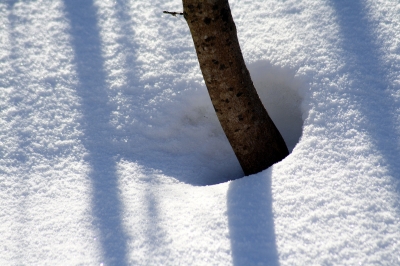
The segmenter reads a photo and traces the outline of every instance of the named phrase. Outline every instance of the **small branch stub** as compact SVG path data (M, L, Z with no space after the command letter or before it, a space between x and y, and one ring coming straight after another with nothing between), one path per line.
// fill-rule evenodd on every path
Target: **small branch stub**
M183 13L181 12L175 12L163 11L163 13L168 14L169 14L176 17L178 15L183 15Z

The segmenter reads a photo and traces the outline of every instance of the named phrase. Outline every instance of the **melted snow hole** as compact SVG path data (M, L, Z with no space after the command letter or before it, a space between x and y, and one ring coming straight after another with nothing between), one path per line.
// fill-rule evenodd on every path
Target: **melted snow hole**
M204 84L200 83L191 83L189 89L175 97L173 101L165 101L162 112L152 120L153 127L145 129L148 135L153 139L146 144L152 159L147 162L148 166L158 169L180 181L194 185L212 185L243 177L243 172L221 127ZM291 152L301 137L303 121L300 107L302 101L298 91L305 88L304 83L297 79L295 70L273 66L265 61L259 61L248 65L254 84L263 103L272 119L278 128Z

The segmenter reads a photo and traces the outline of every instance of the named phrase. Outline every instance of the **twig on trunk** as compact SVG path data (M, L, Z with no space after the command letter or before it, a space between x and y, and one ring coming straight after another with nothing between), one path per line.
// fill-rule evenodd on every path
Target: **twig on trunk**
M183 13L181 12L175 12L163 11L163 13L172 15L172 16L176 17L178 15L183 15Z

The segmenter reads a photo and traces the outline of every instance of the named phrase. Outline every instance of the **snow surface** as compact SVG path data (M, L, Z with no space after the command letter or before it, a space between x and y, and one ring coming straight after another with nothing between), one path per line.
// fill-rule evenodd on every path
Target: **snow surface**
M243 174L215 115L202 80L190 34L183 18L162 14L162 10L181 11L181 2L177 0L74 0L52 0L22 1L4 0L0 7L0 265L349 265L400 265L400 20L400 2L396 0L230 0L243 53L260 96L292 152L287 158L259 174L239 179Z

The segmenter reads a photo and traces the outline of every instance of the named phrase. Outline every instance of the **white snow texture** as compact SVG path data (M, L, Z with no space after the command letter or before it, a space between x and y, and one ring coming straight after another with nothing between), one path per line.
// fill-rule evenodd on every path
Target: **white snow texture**
M230 4L243 54L261 99L281 132L291 152L287 158L262 172L245 178L215 114L202 78L189 30L183 17L163 14L163 10L182 11L182 2L177 0L45 0L29 1L5 0L0 4L0 265L400 265L400 1L393 0L231 0Z

